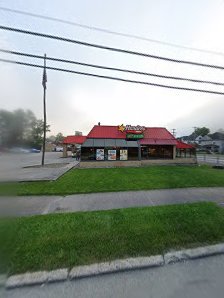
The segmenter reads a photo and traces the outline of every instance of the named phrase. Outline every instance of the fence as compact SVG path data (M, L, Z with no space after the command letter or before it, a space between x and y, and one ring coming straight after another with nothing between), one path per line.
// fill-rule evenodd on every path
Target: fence
M222 165L224 166L224 155L215 155L201 154L197 154L197 162L202 164L204 163L205 164Z

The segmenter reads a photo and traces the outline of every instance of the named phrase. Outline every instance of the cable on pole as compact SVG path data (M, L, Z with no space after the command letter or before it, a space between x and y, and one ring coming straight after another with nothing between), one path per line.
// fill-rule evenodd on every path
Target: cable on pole
M224 66L215 65L196 62L165 57L156 55L149 54L140 52L127 50L119 48L110 47L108 46L95 44L77 40L72 39L54 35L42 33L26 30L15 28L0 25L0 29L3 30L14 32L31 35L60 41L67 42L89 47L98 48L103 50L107 50L115 52L128 54L133 55L161 60L169 62L179 63L203 67L213 68L223 70Z
M124 82L137 84L153 86L171 89L181 90L188 91L192 91L204 93L220 95L224 95L224 92L215 91L211 90L200 89L183 87L174 86L161 84L154 83L143 81L124 79L124 78L108 76L95 74L91 73L75 71L71 70L47 66L46 69L76 74L79 75L94 77L98 78L114 80ZM45 67L44 66L36 64L32 64L23 62L10 60L6 59L0 59L0 62L3 62L15 64L27 66L41 68Z
M168 76L159 74L144 72L138 71L119 68L112 67L99 65L86 63L77 61L70 60L51 57L47 57L46 59L52 61L67 63L78 65L95 68L100 69L116 71L134 74L144 75L149 76L167 79L178 80L191 82L196 83L214 84L215 85L224 86L224 83L220 82L211 81L188 78L173 76ZM0 52L16 55L28 57L32 58L43 59L43 57L39 55L36 55L32 54L13 51L2 49L0 49Z
M33 17L57 22L65 24L70 25L76 26L81 28L86 29L92 30L104 33L111 34L124 37L155 43L163 45L168 46L194 51L210 54L222 56L224 56L224 53L200 48L190 47L181 45L174 43L159 40L133 34L125 33L98 27L82 24L75 22L70 21L59 18L48 16L33 13L25 11L17 10L4 7L0 7L0 10L19 14Z

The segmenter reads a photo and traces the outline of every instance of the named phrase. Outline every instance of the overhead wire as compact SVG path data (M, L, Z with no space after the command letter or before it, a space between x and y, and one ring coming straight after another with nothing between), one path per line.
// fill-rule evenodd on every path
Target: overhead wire
M132 80L117 77L101 75L85 72L76 71L67 69L46 66L46 69L76 74L79 75L94 77L98 78L114 80L124 82L137 84L153 86L164 88L180 90L188 91L192 91L219 95L224 95L224 92L215 91L211 90L200 89L175 86L153 83L144 81ZM28 63L17 61L5 59L0 59L0 62L4 62L9 63L26 66L39 68L43 68L45 67L41 65Z
M223 70L224 66L209 64L201 63L197 62L178 59L155 55L134 51L111 47L103 45L95 44L68 38L54 35L42 33L26 30L0 25L0 29L3 30L14 32L31 35L60 41L72 43L84 46L102 49L103 50L107 50L115 52L146 57L171 62L185 64L203 67L213 68Z
M202 80L190 78L183 77L171 76L164 75L152 73L144 72L133 70L118 68L87 63L76 61L58 58L52 57L48 57L47 55L46 59L50 61L54 61L59 62L73 64L82 66L95 68L100 69L109 70L127 73L142 75L155 77L160 78L176 80L185 81L196 83L212 84L220 86L224 86L224 83L220 82L210 81L206 80ZM0 49L0 52L16 55L22 56L39 59L43 59L43 56L39 55L32 54L19 52L17 51L13 51L4 49Z
M33 13L25 11L18 10L4 7L0 7L0 10L18 14L29 16L41 19L53 21L61 23L78 27L85 29L92 30L104 33L109 34L125 37L148 42L155 43L163 45L182 49L211 54L215 55L224 56L224 53L216 51L214 51L206 49L199 48L186 46L174 43L163 41L156 39L148 38L146 37L128 33L120 32L103 28L99 27L82 24L75 22L66 20L59 18L43 15Z

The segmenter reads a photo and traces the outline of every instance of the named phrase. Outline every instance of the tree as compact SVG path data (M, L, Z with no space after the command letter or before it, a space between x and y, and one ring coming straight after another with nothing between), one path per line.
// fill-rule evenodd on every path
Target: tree
M75 131L75 136L82 136L82 132L78 131Z
M32 125L36 118L32 111L28 110L27 111L20 109L19 109L12 112L4 110L0 110L0 134L2 146L8 147L15 146L22 146L26 144L27 138L31 130Z
M47 140L49 142L53 142L51 143L55 142L56 138L56 136L52 135L48 137Z
M43 140L43 135L44 129L43 120L37 120L34 114L31 110L18 109L14 111L0 110L0 145L3 147L21 146L32 147L36 147L40 148L42 144ZM50 125L47 125L47 131L51 131L49 129Z
M194 132L194 133L196 136L196 137L200 136L204 136L209 134L210 133L210 129L205 127L200 127L202 128L198 127L197 127Z
M30 135L29 138L29 142L30 146L37 148L41 148L43 142L44 128L44 122L41 118L41 120L37 120L33 122ZM50 130L50 125L46 125L46 132L49 132Z
M63 141L64 137L62 133L60 132L56 135L55 140L56 144L61 143Z

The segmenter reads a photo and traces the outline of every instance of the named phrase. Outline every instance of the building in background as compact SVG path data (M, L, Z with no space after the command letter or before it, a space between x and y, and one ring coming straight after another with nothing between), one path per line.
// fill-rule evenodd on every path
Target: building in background
M85 166L83 163L88 161L101 162L114 162L115 165L128 165L123 162L130 161L137 162L141 161L141 164L150 164L153 160L158 162L163 161L167 161L167 163L176 159L176 148L181 145L176 139L166 128L160 127L150 127L125 125L115 126L106 126L98 124L100 125L95 125L87 136L81 147L81 163ZM192 146L188 145L188 148L178 148L179 152L186 152L178 157L193 157L195 152ZM191 162L195 162L196 161L192 158ZM178 162L178 160L174 162Z
M70 152L73 153L77 152L77 150L81 150L81 145L85 142L86 138L86 136L78 135L74 135L72 136L68 136L64 138L63 143L63 157L68 157L68 151L72 151Z

